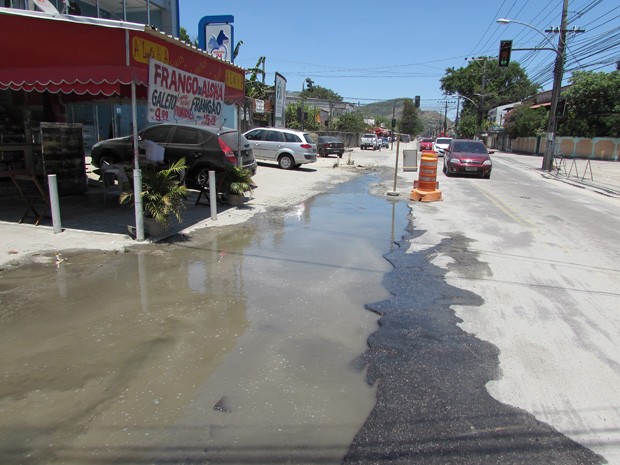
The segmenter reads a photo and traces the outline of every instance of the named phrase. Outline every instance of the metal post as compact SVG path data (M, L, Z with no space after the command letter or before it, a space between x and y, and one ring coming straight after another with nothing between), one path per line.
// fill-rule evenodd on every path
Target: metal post
M211 216L211 220L217 220L217 191L216 182L215 171L210 170L208 173L209 181L209 201Z
M300 117L301 123L301 131L305 130L304 129L304 97L305 83L305 79L302 83L301 103Z
M56 174L49 174L48 177L48 187L50 198L50 204L52 217L53 229L55 234L62 232L62 228L60 211L59 200L57 185L57 178Z
M397 190L396 191L397 179L398 164L399 158L399 152L400 134L396 134L397 140L395 163L393 189L392 191L388 191L387 194L389 196L399 196L399 194Z
M132 71L131 90L132 114L132 132L134 160L133 179L134 201L134 208L136 227L136 239L143 242L145 238L142 193L142 182L141 173L139 165L139 148L137 116L137 101L135 77ZM126 66L130 67L130 58L129 31L125 30L126 60ZM125 9L125 0L123 0L123 6Z
M553 163L553 159L555 147L555 138L557 127L557 122L556 113L561 90L561 86L563 77L564 55L567 22L568 0L564 0L563 5L562 16L559 36L554 71L554 77L548 127L546 139L545 151L543 157L542 169L546 171L551 171Z

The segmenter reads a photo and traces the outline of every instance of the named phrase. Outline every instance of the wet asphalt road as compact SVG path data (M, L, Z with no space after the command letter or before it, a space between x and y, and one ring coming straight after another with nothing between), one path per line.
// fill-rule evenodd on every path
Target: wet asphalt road
M496 347L461 330L457 325L459 321L449 305L477 306L483 303L481 297L446 284L444 271L429 262L438 250L451 255L458 267L477 270L481 276L485 271L485 264L479 261L475 252L468 251L468 239L459 235L444 240L436 247L415 253L405 253L408 239L422 233L411 223L408 236L400 242L400 246L385 256L395 268L384 278L384 285L394 297L368 305L369 309L381 315L378 331L369 338L369 349L357 362L368 367L368 383L377 383L377 402L365 424L357 434L343 464L536 464L581 465L606 463L603 458L583 447L523 410L502 404L491 397L484 386L487 382L500 376Z
M57 350L63 372L41 365L43 384L24 371L27 384L19 385L3 399L8 406L13 399L22 400L24 385L30 389L27 395L36 401L52 383L55 395L68 394L67 406L81 402L89 408L74 415L70 429L62 422L39 430L42 451L22 463L115 463L295 463L304 464L333 463L340 449L327 450L308 436L334 433L319 423L300 424L290 437L306 442L286 442L280 429L290 428L285 407L289 403L296 409L303 402L315 410L300 413L306 419L322 407L327 415L337 395L351 402L352 391L335 391L327 384L316 394L290 389L291 399L278 392L271 396L280 402L263 417L236 426L232 420L253 408L255 399L244 395L250 384L261 392L281 389L265 375L283 373L286 381L312 386L324 372L334 331L290 341L291 322L302 325L296 335L332 320L322 314L311 314L310 296L280 287L287 281L271 278L262 302L250 304L245 297L248 290L266 287L260 270L283 270L299 283L314 282L313 294L322 294L321 278L343 279L358 271L376 276L379 268L368 269L363 256L356 267L351 266L352 255L319 260L314 251L328 240L339 244L348 236L341 223L331 223L329 195L321 198L322 211L310 202L293 223L285 225L279 212L272 213L258 236L243 227L232 244L227 240L207 245L171 241L169 249L155 256L117 257L120 264L136 266L151 261L151 286L130 282L118 273L117 259L108 258L94 267L76 262L56 276L41 273L41 284L59 290L50 307L41 296L40 309L25 301L23 309L31 311L42 331L51 331L52 322L64 328L78 316L95 322L102 341L114 337L100 352L87 354L96 362L84 367L80 350L64 345ZM387 260L393 267L382 280L391 297L365 305L368 310L381 316L378 329L368 339L368 350L350 362L354 365L348 384L365 368L368 386L375 386L376 402L352 441L343 464L601 464L603 459L524 411L494 400L485 389L486 382L500 377L497 348L462 330L451 306L482 306L480 296L446 284L446 271L431 262L439 252L454 259L453 270L461 268L482 276L489 270L470 247L471 239L455 233L435 247L413 253L405 253L409 241L424 234L412 217L406 237L400 238L404 206L400 201L391 251L383 241ZM181 422L169 429L145 422L151 440L121 447L123 404L133 390L147 417L169 407L174 398L193 396L185 419L200 419L201 428L186 428ZM344 221L354 232L348 240L368 235L365 226L375 218L362 186L372 177L339 187L335 194L360 198L350 219ZM101 433L91 425L103 408L110 421L101 425L115 448L111 457L78 455L87 443L95 453L108 453L83 440L80 448L68 449L78 461L69 460L58 437L83 434L100 448ZM133 385L137 370L154 376L142 378L156 384L168 370L172 381L183 381L187 393L171 383L170 393L156 394ZM223 447L204 442L206 431L215 436L246 434L251 441ZM5 449L12 458L30 452L32 432L6 429L5 434L21 439L20 449ZM98 290L98 306L86 313L75 296L89 302L89 292L78 293L78 283ZM176 273L188 288L181 306L174 292L179 288L160 286ZM118 300L143 312L115 307L117 318L99 321L102 311ZM111 377L100 402L81 385L91 381L96 385ZM223 302L227 311L213 316L208 310L207 294ZM217 341L227 349L213 361L205 360ZM61 444L49 458L50 430ZM231 281L224 286L209 287L224 275ZM273 357L274 367L264 366L263 352ZM107 347L127 366L119 370ZM67 376L78 367L85 371L75 380ZM354 285L349 295L342 294L343 301L361 293ZM80 348L93 343L89 329ZM351 419L341 437L345 437L357 418ZM248 383L237 386L228 382L245 378ZM23 318L17 311L3 322ZM263 439L274 437L276 442L268 447ZM284 360L290 364L285 371L277 364ZM62 339L54 334L45 341L56 342ZM20 336L8 326L7 336ZM7 300L6 309L20 309ZM220 370L226 375L210 382ZM337 307L330 295L331 314ZM33 329L24 321L24 334ZM389 227L376 237L386 238ZM92 429L90 437L78 429ZM38 301L33 289L28 299ZM278 420L266 425L264 418ZM251 445L259 438L261 448ZM117 412L105 405L114 403ZM333 372L343 369L335 363Z

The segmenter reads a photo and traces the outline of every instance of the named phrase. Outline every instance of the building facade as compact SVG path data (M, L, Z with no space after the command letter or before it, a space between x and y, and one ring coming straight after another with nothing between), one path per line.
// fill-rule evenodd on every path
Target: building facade
M132 130L131 102L126 99L110 98L80 102L63 102L62 94L56 94L5 90L0 92L0 117L10 119L11 126L19 126L23 124L24 112L31 121L55 121L82 124L84 129L84 141L86 153L97 141L131 134ZM174 37L178 37L180 29L178 0L47 0L51 5L64 14L113 20L147 25ZM32 0L0 0L0 7L34 11L41 11ZM148 126L146 105L142 104L138 106L138 128ZM0 127L0 133L5 131Z

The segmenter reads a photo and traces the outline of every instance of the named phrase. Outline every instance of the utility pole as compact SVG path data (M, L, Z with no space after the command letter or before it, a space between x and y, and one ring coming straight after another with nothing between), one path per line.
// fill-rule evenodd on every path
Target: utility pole
M482 126L484 107L484 95L486 80L486 66L487 60L485 56L483 59L483 70L481 82L480 108L479 109L478 125L479 131L478 137L482 140Z
M460 94L458 95L457 96L457 104L455 121L454 132L458 135L459 114L460 106L460 98L461 98Z
M563 0L563 6L561 20L554 72L554 77L548 127L546 139L545 151L543 157L543 162L542 169L546 171L551 171L552 167L555 148L555 139L557 128L557 119L556 115L561 89L564 67L565 42L566 38L567 24L568 0Z

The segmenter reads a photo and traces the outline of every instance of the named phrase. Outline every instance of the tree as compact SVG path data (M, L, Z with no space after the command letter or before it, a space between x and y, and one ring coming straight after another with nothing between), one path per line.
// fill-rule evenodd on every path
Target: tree
M300 109L302 108L301 103L294 103L288 105L286 108L286 124L288 128L295 129L301 129ZM312 106L305 104L304 103L303 108L306 115L304 118L304 130L315 131L322 129L321 123L315 120L315 115L319 110Z
M192 40L187 31L184 27L180 27L179 35L179 39L182 41L194 46L198 47L198 42L196 39Z
M367 129L367 125L364 121L363 115L359 112L350 112L342 115L338 117L334 124L334 128L339 131L346 132L356 132L354 133L365 132Z
M532 108L526 105L517 105L506 117L506 121L504 125L506 132L511 139L519 137L526 137L543 136L546 132L548 124L548 114L547 110L541 107L537 108Z
M565 116L560 118L560 124L558 130L559 135L578 137L610 137L615 138L620 137L620 71L604 72L582 71L575 71L571 76L569 89L561 95L566 101Z
M250 73L250 77L247 79L245 84L246 96L251 98L264 100L267 99L269 94L273 92L273 86L270 86L262 82L263 81L265 72L262 67L265 62L265 57L259 57L255 67L248 69L245 71ZM260 81L259 79L258 74L262 75Z
M474 109L464 109L459 119L458 126L456 130L458 137L462 138L466 138L470 139L475 137L479 132L480 129L478 123L478 117L476 109L472 107Z
M484 57L469 62L467 66L458 69L448 68L445 75L440 81L442 90L449 95L459 94L466 97L463 101L463 116L461 120L465 118L469 119L472 115L477 115L479 132L482 132L482 122L489 109L505 104L520 101L536 93L540 86L531 82L526 73L517 62L511 62L508 67L499 67L495 57ZM459 128L465 127L463 121L459 121Z
M312 98L324 100L334 102L339 102L343 101L343 97L338 94L332 90L326 88L319 85L314 85L312 91L310 91L306 88L299 94L304 98Z
M398 123L398 128L401 133L413 135L418 134L422 131L424 126L419 117L419 113L418 109L414 105L412 99L404 99L403 104L403 111L401 120Z

